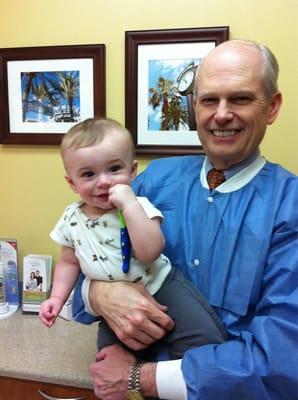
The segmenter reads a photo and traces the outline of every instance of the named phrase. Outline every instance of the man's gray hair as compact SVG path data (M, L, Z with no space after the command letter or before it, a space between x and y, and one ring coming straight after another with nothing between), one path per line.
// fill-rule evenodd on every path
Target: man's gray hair
M278 62L275 56L269 48L263 44L255 42L250 42L261 52L263 59L263 68L262 73L263 77L263 81L265 89L265 93L267 98L271 99L278 90L278 83L279 67Z

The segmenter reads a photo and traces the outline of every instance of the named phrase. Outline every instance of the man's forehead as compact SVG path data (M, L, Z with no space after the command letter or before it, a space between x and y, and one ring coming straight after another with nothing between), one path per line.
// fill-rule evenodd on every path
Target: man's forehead
M251 54L245 51L241 52L236 52L229 47L228 51L223 51L223 49L217 53L215 52L206 58L200 67L197 82L198 88L202 88L204 86L212 86L225 85L228 83L234 85L247 83L251 84L251 80L257 80L261 79L262 71L262 60L258 53Z
M217 47L210 52L201 63L199 71L199 76L204 72L211 70L222 71L226 70L232 72L236 71L241 72L247 71L248 68L252 69L255 71L262 71L262 56L259 50L255 47L251 45L245 43L239 42L225 42L225 43Z
M206 91L221 90L225 90L229 88L232 91L246 90L251 90L260 84L262 80L261 75L256 71L252 69L232 68L221 68L220 70L212 69L207 70L201 74L198 84L197 88L198 92Z

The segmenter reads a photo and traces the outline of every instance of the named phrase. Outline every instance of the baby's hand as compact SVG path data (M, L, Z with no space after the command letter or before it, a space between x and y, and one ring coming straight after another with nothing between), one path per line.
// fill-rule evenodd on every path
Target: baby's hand
M54 323L57 317L57 316L61 310L63 305L61 301L61 300L56 297L50 297L50 298L42 303L40 308L39 315L40 318L44 325L48 327L51 327Z
M130 186L125 184L117 184L113 186L112 186L109 191L109 197L110 201L114 204L115 207L123 211L125 207L126 207L131 203L135 202L136 198L135 194Z

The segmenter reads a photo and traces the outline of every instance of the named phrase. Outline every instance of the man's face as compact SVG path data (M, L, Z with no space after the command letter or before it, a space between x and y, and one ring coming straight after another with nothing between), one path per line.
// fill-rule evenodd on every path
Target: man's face
M251 47L224 46L220 49L216 49L205 61L200 68L195 106L196 119L200 140L205 151L211 161L217 169L225 169L244 160L256 151L265 134L267 124L271 124L276 118L281 102L281 97L278 92L271 100L266 99L263 83L261 78L262 62L261 56L257 49Z

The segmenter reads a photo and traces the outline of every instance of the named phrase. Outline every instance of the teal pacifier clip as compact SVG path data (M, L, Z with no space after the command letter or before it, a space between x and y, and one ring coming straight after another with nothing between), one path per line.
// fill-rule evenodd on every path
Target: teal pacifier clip
M118 216L120 227L120 237L121 251L123 264L122 265L122 272L127 273L129 269L130 260L131 254L131 244L126 224L124 217L121 211L121 210L118 209Z

